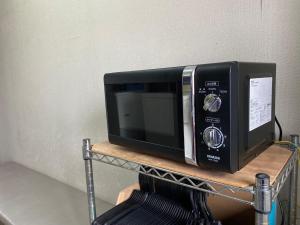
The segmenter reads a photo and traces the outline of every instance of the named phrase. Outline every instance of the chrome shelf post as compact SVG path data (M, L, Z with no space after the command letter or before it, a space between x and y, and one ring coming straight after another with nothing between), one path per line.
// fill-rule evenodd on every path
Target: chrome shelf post
M92 147L90 139L84 139L83 142L82 150L83 152L83 157L85 164L86 181L87 187L88 204L89 208L89 214L90 224L92 225L93 222L96 218L96 208L95 199L94 182L93 175L92 156Z
M295 165L292 170L292 172L290 178L290 182L289 201L289 213L288 224L291 225L296 225L296 221L297 215L296 216L297 210L297 192L298 172L298 163L295 163ZM294 150L294 154L298 154L298 147L300 143L299 140L299 135L291 135L290 137L292 145L291 144L290 148L293 152Z
M270 185L270 178L267 174L261 173L256 175L255 193L254 197L255 203L254 207L255 209L255 224L258 225L268 225L269 223L269 214L271 213L272 205L272 189Z

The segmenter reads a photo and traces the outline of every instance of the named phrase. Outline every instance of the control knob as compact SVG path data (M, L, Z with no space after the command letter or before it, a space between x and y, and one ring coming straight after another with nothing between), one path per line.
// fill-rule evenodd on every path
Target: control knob
M223 145L224 139L223 132L222 134L221 130L215 127L211 126L211 127L206 128L203 133L203 139L206 145L211 148L216 149Z
M216 112L220 109L221 105L222 102L220 97L218 95L214 94L208 94L204 99L204 104L203 108L205 111Z

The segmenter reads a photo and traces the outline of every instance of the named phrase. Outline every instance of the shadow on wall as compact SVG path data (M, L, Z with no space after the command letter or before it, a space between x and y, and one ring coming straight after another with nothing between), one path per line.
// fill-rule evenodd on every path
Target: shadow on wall
M1 211L0 213L0 225L13 225L9 222L8 221L8 220L4 218L5 217L1 215Z

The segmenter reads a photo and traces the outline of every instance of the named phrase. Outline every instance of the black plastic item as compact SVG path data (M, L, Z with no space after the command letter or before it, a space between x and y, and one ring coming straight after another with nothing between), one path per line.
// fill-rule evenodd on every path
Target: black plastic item
M186 225L221 225L220 221L215 220L207 205L207 194L196 190L179 185L161 180L148 176L141 174L139 176L140 190L150 193L154 193L172 200L183 207L191 211L192 215Z
M190 201L190 197L194 191L194 190L183 186L168 182L161 180L148 176L141 174L139 176L140 191L141 189L143 192L154 193L158 194L174 201L181 205L183 207L189 210L192 210L193 208L192 202Z
M126 201L115 207L96 219L93 223L93 225L186 225L191 216L191 212L185 209L179 205L174 202L156 194L150 194L144 193L140 191L134 191L130 198Z
M140 174L139 176L139 180L141 191L134 190L129 199L100 216L93 223L93 225L220 225L222 224L214 219L207 205L206 198L207 197L206 193L161 180L148 176Z
M128 200L116 206L100 216L93 222L93 225L107 225L112 223L108 223L108 221L112 220L114 218L118 219L119 218L126 216L126 215L142 205L147 197L147 194L138 191L134 191L131 196Z

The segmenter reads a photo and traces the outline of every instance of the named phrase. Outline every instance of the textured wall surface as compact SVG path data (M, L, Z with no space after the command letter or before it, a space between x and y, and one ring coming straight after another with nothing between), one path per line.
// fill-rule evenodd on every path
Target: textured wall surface
M1 163L10 159L9 154L8 143L9 145L8 135L8 131L9 127L8 123L7 116L8 111L6 107L6 98L4 78L4 73L3 75L0 68L0 163ZM2 58L5 57L2 50L2 44L1 39L2 35L0 30L0 67L2 66L1 61Z
M106 139L106 124L102 77L105 72L152 68L232 60L277 62L277 88L276 113L282 123L285 133L300 133L299 68L300 52L300 0L294 0L191 0L187 1L167 0L142 1L138 0L87 0L83 1L75 0L1 0L0 5L0 126L0 148L2 160L11 159L78 188L85 189L83 166L81 150L81 138L91 137L94 143ZM105 165L98 164L95 168L98 196L106 200L114 201L118 190L135 179L134 174Z

